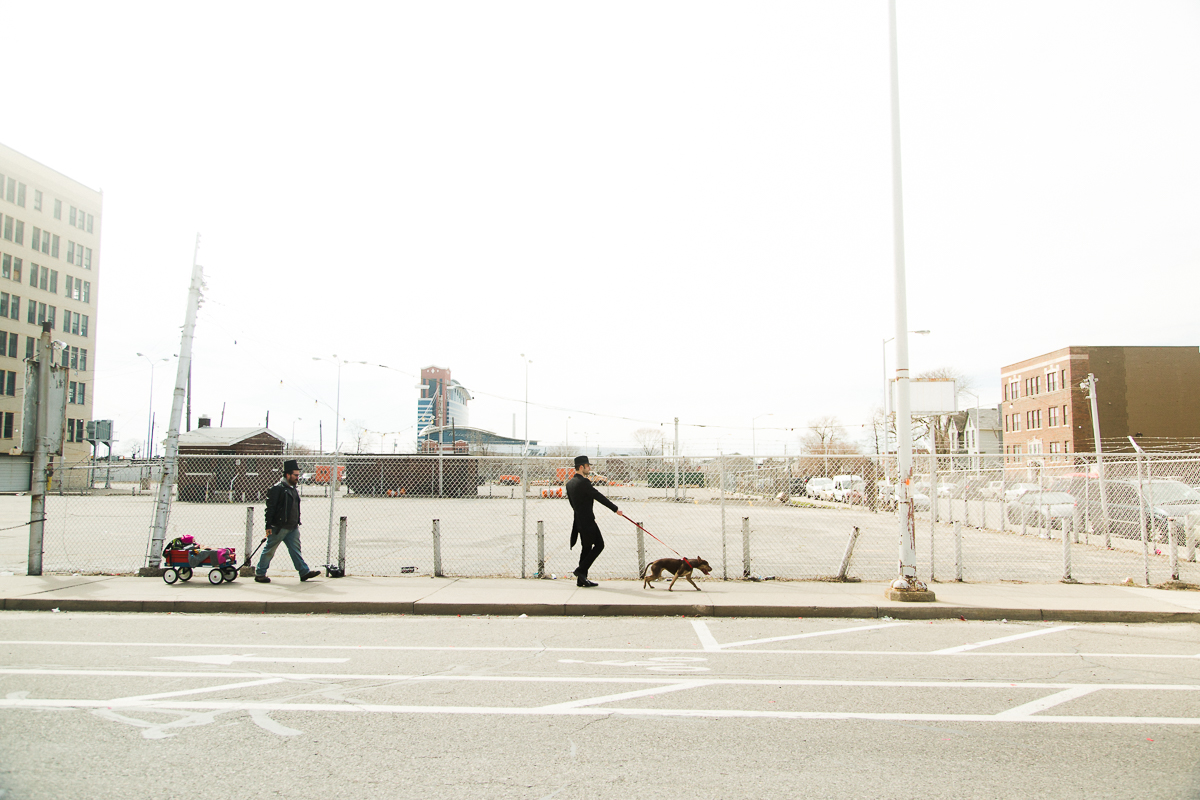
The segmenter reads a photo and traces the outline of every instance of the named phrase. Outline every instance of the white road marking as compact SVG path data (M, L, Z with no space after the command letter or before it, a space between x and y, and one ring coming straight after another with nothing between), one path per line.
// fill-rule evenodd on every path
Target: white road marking
M628 692L564 702L540 707L545 710L576 708L650 696L708 685L708 681L690 681L683 683L658 686L646 689L636 690Z
M26 669L22 670L0 670L0 674L40 675L49 677L106 676L125 677L276 678L292 681L367 681L456 682L564 684L614 684L662 686L678 684L680 679L665 677L546 676L361 674L319 673L302 674L127 671ZM759 686L925 688L949 688L1046 689L1059 690L1088 687L1098 690L1116 690L1200 692L1200 684L1067 683L993 681L918 681L825 679L721 678L703 678L703 683L716 686ZM26 698L0 698L0 708L19 707L23 704L53 702ZM145 706L156 707L159 701L147 701ZM110 700L95 701L108 704ZM168 703L165 707L178 707Z
M585 664L603 666L632 667L644 667L652 671L674 672L699 671L710 671L710 668L692 664L687 662L705 661L707 659L694 657L661 657L643 661L622 661L614 660L590 662L576 659L560 659L558 663L571 664Z
M705 651L718 651L720 647L715 638L709 630L706 622L699 620L693 620L692 625L702 646Z
M167 660L228 666L236 662L284 663L345 663L349 658L282 658L229 655L209 655L207 656L189 656L155 657L161 660Z
M321 645L255 645L255 649L366 651L433 652L522 652L541 653L690 654L701 652L718 652L730 655L832 655L877 656L888 657L959 655L1000 657L1075 658L1125 658L1200 659L1200 653L1173 654L1145 653L1004 652L985 652L963 651L954 649L933 651L801 650L786 649L782 650L724 650L708 651L684 648L649 648L511 647L395 646ZM39 641L0 641L0 645L146 647L228 649L249 646L245 644L223 644ZM998 640L977 645L995 644ZM1081 626L1058 626L1062 628Z
M131 704L138 704L143 701L196 694L214 692L226 690L278 683L283 682L283 678L267 678L265 679L185 690L119 698L113 699L109 701L111 705L116 706Z
M976 649L1023 639L1053 633L1072 629L1080 626L1074 625L1064 625L1030 631L1022 633L971 644L967 644L935 651L934 654L956 654Z
M272 733L282 736L294 736L302 734L303 732L283 725L271 719L264 710L251 709L249 713L251 720L260 727Z
M1095 692L1098 688L1087 686L1077 686L1007 710L996 716L1003 718L1025 718L1044 710Z
M1170 717L1063 716L1041 716L1006 717L988 714L936 714L857 712L769 711L732 709L674 709L591 707L574 708L455 706L412 706L373 704L352 705L346 704L159 701L146 706L151 708L216 713L238 710L272 712L315 712L519 716L633 716L834 720L863 720L943 722L1069 723L1200 726L1200 718ZM0 701L0 707L18 708L22 707L101 708L106 701L54 699L30 701Z
M913 624L908 622L896 622L874 625L870 625L789 635L722 644L718 645L716 649L721 650L728 648L782 641L858 632L869 630L875 630Z

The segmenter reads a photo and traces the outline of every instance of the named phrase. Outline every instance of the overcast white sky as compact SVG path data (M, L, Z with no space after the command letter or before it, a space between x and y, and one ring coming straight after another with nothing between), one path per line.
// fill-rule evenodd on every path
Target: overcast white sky
M835 413L854 433L882 398L881 340L893 334L886 2L556 2L358 3L16 3L5 10L3 143L105 193L94 416L115 419L122 453L145 438L150 367L134 353L176 354L196 231L209 285L196 336L193 409L241 426L262 424L315 446L320 419L330 446L337 368L311 359L332 354L394 368L347 366L342 374L342 419L412 442L420 367L444 365L473 392L472 425L523 435L524 361L529 355L530 436L545 443L630 443L634 430L681 418L685 453L749 452L751 418L758 419L758 452L796 448L799 429L816 416ZM899 1L898 12L910 328L934 331L911 342L913 372L949 365L971 376L985 404L998 401L1000 366L1068 345L1200 345L1191 299L1200 287L1200 2ZM163 431L175 362L157 369L154 406Z

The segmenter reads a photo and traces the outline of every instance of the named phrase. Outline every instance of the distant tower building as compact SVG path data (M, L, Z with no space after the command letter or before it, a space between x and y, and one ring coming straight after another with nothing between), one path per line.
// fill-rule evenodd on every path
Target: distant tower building
M433 366L421 369L421 394L418 400L418 417L417 424L418 434L431 426L460 426L465 427L469 425L468 404L471 398L466 388L451 378L450 370Z

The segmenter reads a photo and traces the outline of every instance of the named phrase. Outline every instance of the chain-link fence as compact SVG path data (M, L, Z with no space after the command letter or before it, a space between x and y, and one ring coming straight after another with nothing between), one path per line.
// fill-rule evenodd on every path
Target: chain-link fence
M913 483L920 573L941 581L1055 581L1160 583L1174 577L1200 583L1195 548L1200 502L1200 455L1105 456L1060 454L1040 456L937 457L916 456ZM564 489L573 472L570 458L448 455L340 455L335 476L332 456L300 457L303 551L310 564L339 562L341 518L346 518L344 559L348 574L536 577L569 574L579 558L568 546L572 515ZM684 556L709 560L716 578L889 580L897 573L899 528L895 512L895 457L807 456L793 457L595 457L592 478L625 514ZM131 573L145 565L160 471L152 464L126 464L109 472L103 462L60 467L46 506L44 572ZM281 456L182 456L165 539L190 534L207 547L237 547L240 557L263 536L265 491L280 478ZM590 573L600 579L634 578L645 563L674 553L598 504L596 515L607 546ZM28 540L28 497L0 498L0 571L24 572Z

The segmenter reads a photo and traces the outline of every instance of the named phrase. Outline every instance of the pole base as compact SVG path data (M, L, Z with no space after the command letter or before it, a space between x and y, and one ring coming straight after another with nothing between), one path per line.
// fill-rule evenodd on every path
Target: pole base
M903 602L932 602L936 600L935 594L928 587L925 583L914 577L910 578L901 577L891 583L884 594L889 600Z
M934 602L936 599L935 592L927 590L899 590L888 588L885 593L886 598L893 601L906 602Z

